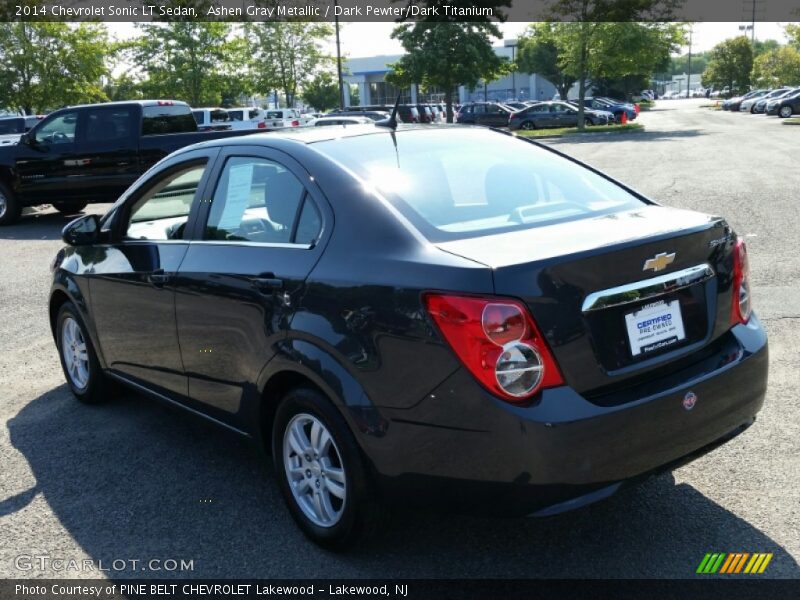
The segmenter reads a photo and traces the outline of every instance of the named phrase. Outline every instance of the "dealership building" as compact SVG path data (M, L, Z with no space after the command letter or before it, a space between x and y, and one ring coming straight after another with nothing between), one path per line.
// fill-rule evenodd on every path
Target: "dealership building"
M400 92L402 103L413 103L442 102L444 98L443 90L431 89L423 90L419 85L414 84L407 88L399 89L386 81L385 76L391 69L390 65L400 60L402 55L382 55L369 57L353 58L343 61L344 82L358 88L359 105L394 104ZM473 90L460 85L454 101L462 104L471 101L551 100L556 92L554 85L539 75L519 72L514 73L494 81L482 82ZM505 40L503 44L494 48L496 54L511 61L515 58L516 40ZM349 97L345 93L345 102L349 102Z

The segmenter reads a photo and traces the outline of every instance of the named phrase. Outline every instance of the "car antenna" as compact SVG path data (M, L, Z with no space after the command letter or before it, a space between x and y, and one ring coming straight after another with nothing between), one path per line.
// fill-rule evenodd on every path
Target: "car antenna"
M397 99L393 109L391 115L388 119L383 119L375 122L376 126L388 127L394 130L397 128L397 115L401 98L402 91L401 93L398 93Z

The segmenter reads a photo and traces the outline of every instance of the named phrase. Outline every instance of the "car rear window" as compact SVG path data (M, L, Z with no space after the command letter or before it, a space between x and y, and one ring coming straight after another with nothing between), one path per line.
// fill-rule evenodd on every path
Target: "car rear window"
M188 105L151 105L143 107L142 135L152 135L176 133L193 132L197 131L197 124Z
M400 131L394 136L381 134L339 138L313 143L315 148L354 172L370 188L378 192L400 210L429 240L436 242L541 226L558 222L592 217L641 207L644 202L623 188L595 172L534 144L509 135L466 128L462 130L434 131L416 130Z
M22 118L12 118L10 119L0 119L0 135L23 133L25 130L25 120Z

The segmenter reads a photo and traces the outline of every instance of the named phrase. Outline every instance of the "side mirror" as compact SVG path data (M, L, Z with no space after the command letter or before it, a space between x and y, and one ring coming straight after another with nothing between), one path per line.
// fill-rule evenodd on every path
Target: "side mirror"
M99 219L94 213L77 218L66 225L62 231L62 239L67 245L74 246L90 245L96 243L99 239L100 224Z
M19 142L20 144L29 145L29 146L33 145L33 139L28 131L20 135Z

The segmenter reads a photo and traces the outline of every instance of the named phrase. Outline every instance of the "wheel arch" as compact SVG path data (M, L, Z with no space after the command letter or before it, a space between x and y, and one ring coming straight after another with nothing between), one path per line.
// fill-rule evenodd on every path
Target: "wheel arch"
M94 350L101 368L106 369L106 364L93 322L89 315L88 299L84 295L81 289L72 277L68 276L64 271L58 271L48 301L48 316L53 338L57 343L56 330L56 322L60 308L67 302L73 303L88 332Z
M380 437L385 433L386 423L357 380L331 353L313 342L303 339L293 339L282 342L279 352L264 368L259 379L260 401L258 411L258 442L268 452L270 448L273 421L280 399L291 389L304 386L311 387L327 397L344 418L360 446L368 445L370 437Z

